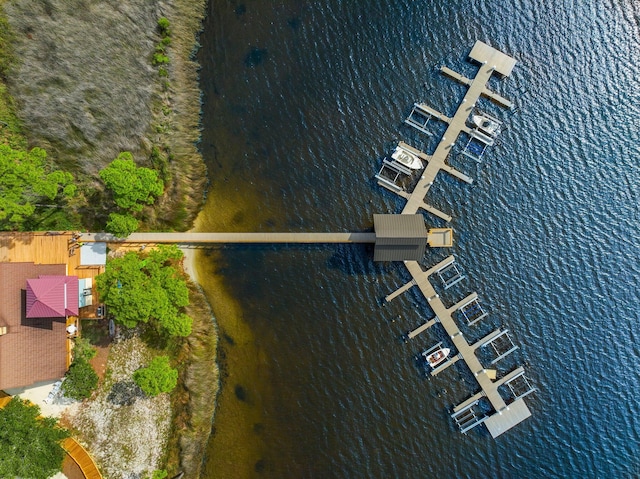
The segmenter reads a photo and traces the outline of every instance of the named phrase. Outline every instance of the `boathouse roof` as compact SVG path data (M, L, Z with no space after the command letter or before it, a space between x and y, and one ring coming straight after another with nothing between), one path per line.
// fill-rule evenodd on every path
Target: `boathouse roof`
M376 236L374 255L374 261L401 261L410 260L417 261L423 258L426 247L427 232L423 216L419 214L374 214L374 228Z

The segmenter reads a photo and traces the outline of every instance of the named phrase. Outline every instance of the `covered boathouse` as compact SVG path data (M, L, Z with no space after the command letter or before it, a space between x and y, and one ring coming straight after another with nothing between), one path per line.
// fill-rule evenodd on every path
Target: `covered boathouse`
M375 245L374 254L374 261L404 261L408 260L421 261L425 253L427 241L427 231L423 216L419 214L374 214Z

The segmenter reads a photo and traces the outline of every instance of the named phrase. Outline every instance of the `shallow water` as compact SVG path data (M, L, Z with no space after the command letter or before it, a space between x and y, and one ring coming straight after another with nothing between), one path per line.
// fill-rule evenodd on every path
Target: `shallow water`
M468 277L441 295L449 306L474 290L491 316L464 332L473 341L502 324L521 348L498 365L502 373L522 363L538 391L526 400L534 416L494 441L482 425L463 436L449 417L450 408L476 391L476 384L461 362L429 381L413 360L415 354L447 336L437 326L405 345L398 336L432 315L424 299L414 290L382 308L380 299L410 278L402 264L373 264L371 248L360 246L233 246L214 251L200 269L221 326L224 381L204 477L454 477L639 477L639 299L638 162L640 89L638 83L640 5L631 1L580 2L486 1L414 2L410 0L356 2L332 0L318 4L291 0L278 2L212 3L201 41L201 83L204 93L202 150L209 165L212 187L203 227L224 231L362 231L371 228L373 213L399 212L404 201L374 184L373 175L400 138L431 154L437 142L401 124L416 99L452 116L465 89L436 71L442 63L472 78L477 68L464 60L478 38L519 60L511 78L489 85L517 104L517 111L505 111L483 99L481 106L504 121L507 129L480 165L454 152L449 162L476 179L470 187L440 173L426 200L454 217L455 244L451 251L429 251L423 263L430 266L452 252ZM428 225L443 226L442 220L425 215Z

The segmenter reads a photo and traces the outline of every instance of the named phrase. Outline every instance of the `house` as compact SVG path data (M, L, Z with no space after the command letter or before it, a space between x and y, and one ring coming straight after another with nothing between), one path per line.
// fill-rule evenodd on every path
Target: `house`
M0 283L3 287L0 291L0 390L27 386L38 382L61 378L67 370L67 318L78 314L78 277L66 276L66 265L37 265L33 263L0 263Z
M93 278L103 270L106 257L106 247L103 256L95 254L93 250L85 257L91 264L84 264L81 257L81 247L75 247L73 233L0 233L0 390L27 387L39 382L55 380L64 376L70 363L74 337L80 326L79 317L96 318L97 305L94 301Z

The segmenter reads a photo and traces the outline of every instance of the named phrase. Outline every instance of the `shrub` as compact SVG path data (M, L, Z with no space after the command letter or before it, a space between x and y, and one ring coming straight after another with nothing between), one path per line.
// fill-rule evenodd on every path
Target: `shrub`
M168 19L165 17L160 17L158 20L158 28L160 32L160 33L163 37L167 37L171 35L170 27L170 23Z
M165 470L155 470L150 477L145 475L145 479L164 479L168 476L168 472Z
M168 64L169 62L169 57L162 53L155 52L153 56L153 60L152 61L154 65L161 65Z
M75 399L80 400L88 398L98 385L98 376L92 367L86 359L77 359L71 364L61 388L65 396Z
M174 389L177 384L178 375L178 371L170 366L168 356L158 356L152 360L148 367L140 369L134 372L133 379L148 396L155 396L161 393L168 392Z
M88 339L82 338L77 338L75 342L75 346L73 350L74 354L74 360L84 360L88 362L96 355L97 351L95 347L91 345Z

